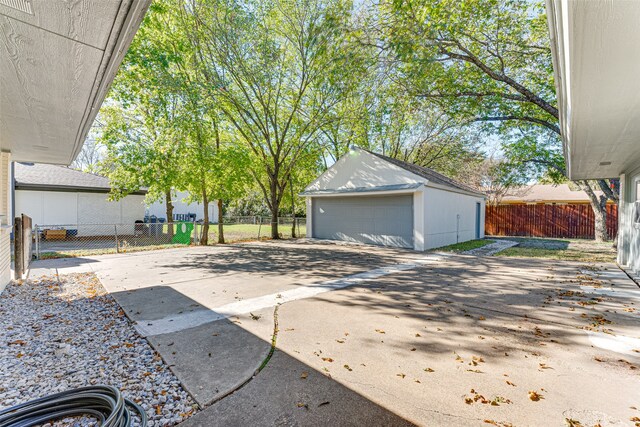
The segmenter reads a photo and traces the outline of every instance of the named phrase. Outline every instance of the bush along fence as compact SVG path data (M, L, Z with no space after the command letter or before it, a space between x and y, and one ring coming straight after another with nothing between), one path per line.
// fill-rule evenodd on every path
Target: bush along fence
M131 252L200 244L205 225L197 221L185 222L167 223L100 224L33 225L33 253L37 259L42 259ZM255 217L251 221L246 217L227 218L223 224L225 242L230 243L244 241L258 240L271 237L271 218ZM305 218L278 218L279 233L282 238L291 238L294 224L296 230L295 237L305 237ZM218 224L209 224L208 243L213 244L218 241Z
M496 236L513 236L593 239L595 232L595 217L591 206L586 204L566 205L503 205L486 207L485 224L485 234ZM606 206L607 214L607 232L612 238L616 235L618 224L618 210L616 204L610 204Z

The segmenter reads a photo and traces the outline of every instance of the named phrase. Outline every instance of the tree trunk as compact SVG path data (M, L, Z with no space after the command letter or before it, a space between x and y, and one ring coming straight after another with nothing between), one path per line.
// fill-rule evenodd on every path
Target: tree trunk
M217 201L218 211L218 243L225 243L224 236L223 225L224 221L223 212L223 203L222 199L218 199Z
M202 193L203 197L203 207L204 211L202 233L200 241L200 245L204 246L208 245L209 223L209 211L208 213L209 201L207 191L205 189Z
M270 181L271 217L271 238L275 240L280 239L280 236L278 230L278 224L279 204L280 202L278 192L278 185L276 179L271 179Z
M172 201L171 190L165 192L166 211L168 227L168 232L169 238L172 238L174 234L173 223L173 209L174 209Z
M588 181L580 181L579 185L584 192L588 195L590 203L594 213L595 221L595 232L594 239L599 242L607 241L609 238L607 230L606 213L606 205L607 197L603 196L599 199L591 187Z
M296 238L296 227L295 206L295 199L293 186L292 179L290 179L289 182L291 193L291 197L292 217L292 238Z

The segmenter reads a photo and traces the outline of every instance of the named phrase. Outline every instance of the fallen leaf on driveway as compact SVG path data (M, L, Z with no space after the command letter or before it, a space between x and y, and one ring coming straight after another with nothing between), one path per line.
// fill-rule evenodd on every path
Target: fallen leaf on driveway
M535 391L529 391L528 394L529 399L533 401L539 401L539 400L544 398L541 394Z
M566 418L565 419L565 423L570 427L581 427L584 425L579 421L574 419Z
M539 363L539 367L542 369L554 369L544 363Z
M333 359L328 357L323 357L322 360L328 362L333 362Z
M306 380L308 376L308 372L302 372L301 376L299 377L304 380L305 378Z
M436 372L431 368L425 368L424 371L426 372L430 372L428 373Z
M515 387L517 386L513 383L507 380L506 383L511 386Z
M8 345L18 345L23 346L27 343L25 341L21 340L16 340L8 342Z
M324 406L330 404L330 402L328 401L326 401L321 403L317 406L319 407Z
M381 334L385 334L385 331L380 329L376 329L375 331Z
M350 365L345 364L345 365L342 366L349 371L350 371L354 370L348 366Z
M297 405L298 408L304 408L308 410L309 408L308 409L308 404L302 402L298 402Z
M396 375L402 378L405 378L406 376L405 374L401 373L397 374Z
M344 339L336 339L336 342L341 343L341 344L346 342L345 341Z

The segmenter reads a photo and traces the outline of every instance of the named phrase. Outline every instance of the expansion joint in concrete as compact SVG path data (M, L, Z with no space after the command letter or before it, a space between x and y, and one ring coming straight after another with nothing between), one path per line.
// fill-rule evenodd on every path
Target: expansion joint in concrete
M266 357L265 358L251 376L237 386L207 403L203 407L207 407L217 403L238 391L253 380L268 364L272 357L276 349L278 332L278 311L279 305L276 305L274 309L273 320L274 318L274 326L271 341L271 347Z

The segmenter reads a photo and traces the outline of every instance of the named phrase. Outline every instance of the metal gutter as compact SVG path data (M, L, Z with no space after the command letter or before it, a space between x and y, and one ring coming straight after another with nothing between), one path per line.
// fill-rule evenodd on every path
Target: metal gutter
M421 182L417 183L388 185L373 187L362 187L335 189L315 190L305 191L299 194L299 196L328 196L351 195L355 195L377 193L394 193L403 192L410 193L415 192L416 189L426 185L426 182Z

